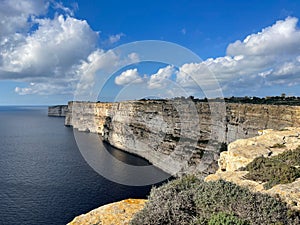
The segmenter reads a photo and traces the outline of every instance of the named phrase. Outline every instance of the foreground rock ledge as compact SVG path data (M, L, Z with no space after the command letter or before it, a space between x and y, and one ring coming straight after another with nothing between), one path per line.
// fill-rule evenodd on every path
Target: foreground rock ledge
M144 206L147 200L139 199L128 199L105 205L91 211L85 214L76 217L67 225L121 225L125 225L129 224L129 223L132 218L134 214L141 210Z
M300 128L290 127L279 131L271 130L271 129L259 131L261 135L259 136L247 139L241 139L231 143L228 147L228 151L221 153L219 161L218 160L219 168L215 174L210 175L205 178L205 181L215 181L220 179L234 183L240 186L248 187L251 191L265 193L275 197L279 196L281 200L282 200L289 204L294 209L300 210L300 177L294 182L287 184L279 184L268 190L264 190L263 183L245 179L244 176L249 172L245 171L239 171L240 167L244 167L256 158L260 156L269 157L277 155L289 150L293 150L300 146ZM284 147L273 148L273 145L280 145Z

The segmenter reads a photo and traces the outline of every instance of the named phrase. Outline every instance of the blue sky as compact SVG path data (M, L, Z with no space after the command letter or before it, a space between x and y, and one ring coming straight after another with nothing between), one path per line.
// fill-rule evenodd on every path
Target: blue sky
M96 95L102 101L112 101L130 99L138 99L142 97L174 97L180 95L210 96L256 96L279 95L284 92L288 95L300 95L300 32L299 28L300 8L299 1L192 1L141 1L132 1L70 0L66 1L44 0L0 0L0 105L25 105L40 104L44 105L63 104L77 96L87 100L94 99ZM168 42L159 49L151 49L160 58L170 42L178 45L173 52L168 52L169 57L182 57L186 47L204 61L182 58L182 64L176 65L159 62L143 62L144 49L139 50L132 48L123 53L122 45L143 40L154 40Z

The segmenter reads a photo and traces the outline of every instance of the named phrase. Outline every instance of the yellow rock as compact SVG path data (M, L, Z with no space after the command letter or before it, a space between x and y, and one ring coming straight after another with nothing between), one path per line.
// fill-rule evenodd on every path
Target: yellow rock
M129 224L129 223L132 218L134 214L141 210L144 206L147 200L139 199L127 199L125 200L105 205L91 211L85 214L76 217L67 225L121 225L125 225Z

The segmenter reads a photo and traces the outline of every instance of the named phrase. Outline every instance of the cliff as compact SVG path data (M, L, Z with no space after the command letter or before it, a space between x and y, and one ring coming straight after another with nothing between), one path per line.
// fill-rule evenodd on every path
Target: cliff
M185 100L149 100L147 101L130 101L115 103L69 102L65 120L65 125L73 127L81 131L95 132L101 134L104 140L118 148L141 156L149 160L152 164L173 175L179 175L183 173L197 173L210 174L215 172L218 168L217 163L220 154L221 146L224 150L224 143L229 143L238 139L252 137L257 134L257 130L261 130L269 128L276 129L281 129L288 126L300 126L300 106L282 106L226 103L226 105L221 103L215 102L209 104L204 102L196 102Z
M57 105L55 106L49 106L48 109L48 116L64 117L65 117L68 110L68 106L66 105Z

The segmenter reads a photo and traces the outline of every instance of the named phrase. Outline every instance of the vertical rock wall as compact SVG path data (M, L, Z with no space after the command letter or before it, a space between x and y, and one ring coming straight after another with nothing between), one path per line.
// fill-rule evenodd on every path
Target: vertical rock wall
M193 102L186 100L167 101L167 100L151 100L146 101L129 101L117 103L100 103L78 102L70 102L68 106L69 110L66 116L66 120L65 124L76 128L81 131L88 131L98 133L102 135L104 139L112 145L126 151L137 154L147 159L152 163L165 171L174 175L179 175L182 173L191 173L202 172L207 174L215 172L222 144L231 142L237 139L252 137L257 135L257 131L268 128L277 129L281 129L288 126L300 126L300 107L245 104L232 104Z
M56 106L52 106L48 107L48 116L54 116L61 117L65 117L67 112L68 112L68 106L66 105L58 105Z

